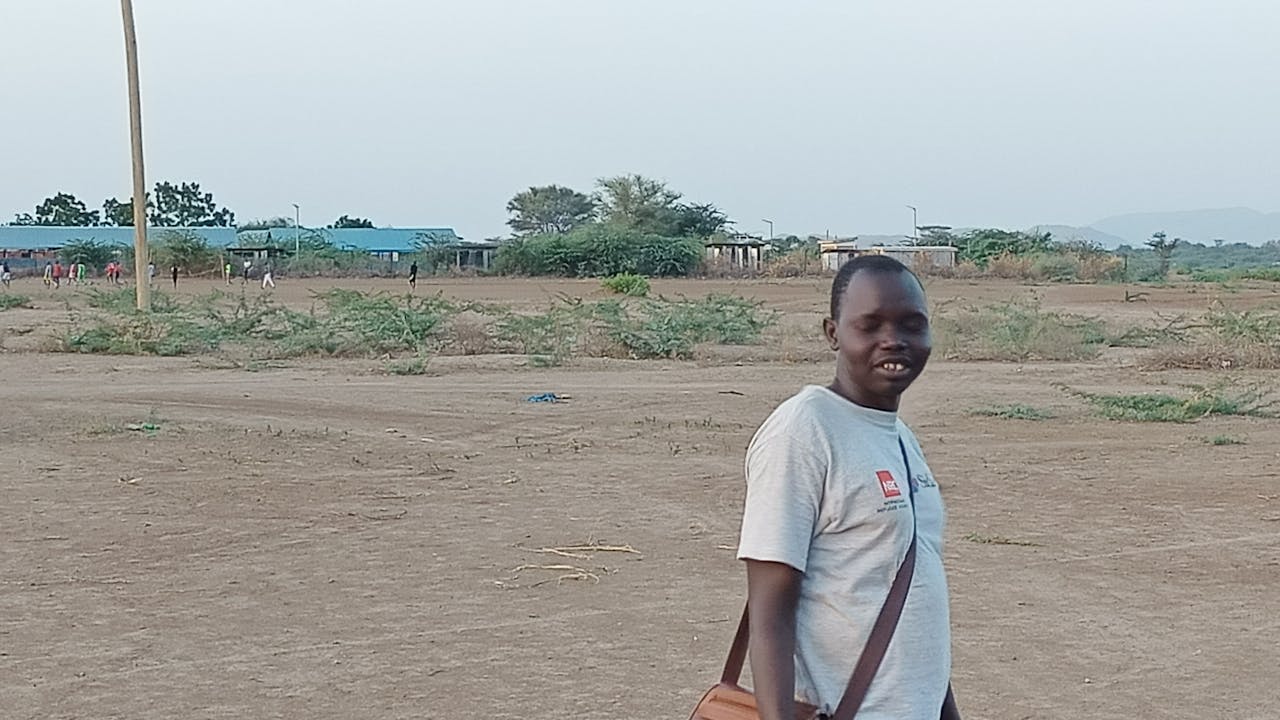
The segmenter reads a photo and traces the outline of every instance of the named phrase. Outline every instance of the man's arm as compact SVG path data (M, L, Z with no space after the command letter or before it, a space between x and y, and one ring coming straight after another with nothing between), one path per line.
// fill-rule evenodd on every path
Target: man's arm
M750 633L750 658L754 688L761 720L795 720L795 692L794 665L796 610L802 573L787 564L747 559L747 568Z

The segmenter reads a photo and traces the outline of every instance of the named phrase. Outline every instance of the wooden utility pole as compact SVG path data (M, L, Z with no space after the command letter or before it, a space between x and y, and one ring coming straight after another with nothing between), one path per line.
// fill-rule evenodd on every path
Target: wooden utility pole
M133 182L133 212L135 232L135 280L137 309L147 311L150 305L150 279L147 272L149 261L146 232L146 192L143 153L139 77L135 25L131 0L121 0L124 28L129 97Z

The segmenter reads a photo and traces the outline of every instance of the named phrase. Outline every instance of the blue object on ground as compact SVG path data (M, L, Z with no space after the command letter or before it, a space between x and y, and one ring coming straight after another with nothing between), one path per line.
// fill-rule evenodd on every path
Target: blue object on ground
M530 396L525 400L528 402L534 403L547 402L557 402L560 398L554 393L543 393Z

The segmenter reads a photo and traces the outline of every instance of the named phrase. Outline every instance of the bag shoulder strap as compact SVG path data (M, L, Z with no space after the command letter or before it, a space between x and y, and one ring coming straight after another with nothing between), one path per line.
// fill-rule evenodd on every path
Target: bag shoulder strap
M831 720L853 720L882 662L895 631L906 601L908 592L914 573L917 545L916 524L911 470L904 442L898 438L906 471L906 480L912 505L913 521L912 539L906 554L896 573L885 602L879 613L853 671L843 697L831 716ZM749 604L744 609L721 676L721 683L738 685L746 659L749 642Z

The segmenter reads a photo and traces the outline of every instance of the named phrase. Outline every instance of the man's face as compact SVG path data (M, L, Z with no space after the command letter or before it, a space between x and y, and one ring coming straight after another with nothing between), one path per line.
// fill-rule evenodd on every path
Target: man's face
M852 276L841 300L839 318L824 321L824 329L831 348L837 352L836 391L860 405L883 410L897 411L900 396L922 372L931 353L932 345L926 299L918 282L911 274L859 271Z

